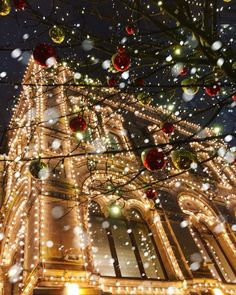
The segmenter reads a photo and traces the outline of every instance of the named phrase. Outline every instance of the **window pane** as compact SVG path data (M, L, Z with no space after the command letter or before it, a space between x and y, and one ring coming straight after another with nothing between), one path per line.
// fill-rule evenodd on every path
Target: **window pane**
M148 278L152 278L165 279L165 278L159 258L156 252L155 247L153 243L153 239L151 237L146 224L145 223L135 222L131 222L131 226L136 242L142 261L145 271L146 274Z
M108 138L109 138L108 147L109 150L120 150L120 145L118 137L114 134L113 133L109 133Z
M93 241L92 243L93 247L94 259L95 264L97 269L99 269L100 274L106 276L115 276L114 268L113 265L113 261L107 236L106 230L102 228L102 223L104 220L104 218L99 216L92 216L90 217L91 227L92 237Z
M221 249L217 243L214 237L215 236L207 235L206 239L209 244L209 248L214 258L220 269L222 269L222 267L221 267L222 265L225 271L222 271L223 276L225 277L226 281L229 281L229 278L232 282L233 281L235 280L235 276L232 270L223 253ZM224 273L226 272L227 274ZM218 260L217 258L218 256Z
M125 221L113 219L109 220L111 226L112 234L116 248L120 268L122 276L125 277L141 277L138 267L137 263L128 233L127 234L127 229Z

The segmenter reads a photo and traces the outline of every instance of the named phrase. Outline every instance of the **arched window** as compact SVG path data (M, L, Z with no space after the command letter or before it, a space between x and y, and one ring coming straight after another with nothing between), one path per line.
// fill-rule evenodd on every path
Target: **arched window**
M128 215L128 219L123 216L117 217L111 217L105 218L98 204L94 202L92 202L89 209L90 220L94 259L95 264L101 275L110 276L140 278L147 279L146 278L163 280L167 277L160 256L158 252L152 235L146 223L137 210L131 210Z
M226 281L231 282L235 280L235 274L233 269L229 260L225 254L220 244L214 234L208 227L207 225L202 222L197 223L192 226L191 231L199 245L200 245L201 251L205 257L207 265L212 272L216 277Z
M205 262L215 277L225 281L230 282L234 281L236 276L234 269L230 260L228 256L222 247L221 237L217 236L217 232L221 233L224 230L213 210L207 206L207 205L195 198L190 196L184 196L184 195L179 198L181 208L184 213L191 216L191 222L189 227L192 235L202 254L205 258ZM212 230L210 224L214 224L215 230ZM211 220L211 223L208 222Z
M122 149L121 148L121 146L119 138L116 134L109 132L108 136L106 137L108 137L107 144L107 149L110 150L114 150L114 151Z

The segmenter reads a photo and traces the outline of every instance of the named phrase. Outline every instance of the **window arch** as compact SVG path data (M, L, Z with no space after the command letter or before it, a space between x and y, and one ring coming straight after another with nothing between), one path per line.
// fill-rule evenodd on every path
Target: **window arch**
M147 225L138 211L133 209L129 211L126 219L122 214L118 217L111 217L105 218L98 204L94 202L92 202L89 207L90 225L95 265L101 275L108 276L126 277L163 280L167 277L162 261L155 244L152 234Z
M110 131L107 135L108 138L107 147L108 150L112 150L114 151L121 150L121 145L120 138L115 133L111 132Z
M221 230L221 224L218 219L214 211L205 204L192 196L188 196L182 195L179 200L182 211L186 214L190 216L190 231L202 254L208 267L216 278L229 282L235 280L235 272L233 267L229 258L226 254L216 233L212 230L212 226L217 229L218 232L224 231L223 224Z

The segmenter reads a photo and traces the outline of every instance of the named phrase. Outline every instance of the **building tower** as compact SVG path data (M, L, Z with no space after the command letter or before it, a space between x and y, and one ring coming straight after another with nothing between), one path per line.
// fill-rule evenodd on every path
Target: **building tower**
M25 74L22 93L14 110L8 133L8 153L0 157L3 186L1 198L0 261L0 295L57 295L148 294L236 294L236 241L234 231L235 227L236 197L234 190L236 166L227 164L224 156L214 157L214 150L228 150L214 140L203 142L195 135L196 141L184 145L197 153L198 165L192 169L180 172L169 163L166 169L153 173L143 168L140 155L145 146L159 145L166 149L176 148L174 143L179 138L184 139L199 132L199 126L183 121L177 124L172 138L164 133L160 127L167 117L174 122L179 119L162 108L138 105L136 98L113 89L96 86L79 86L74 84L73 75L66 65L43 69L31 60ZM87 128L83 133L73 133L69 122L79 113L86 120ZM152 187L157 193L155 200L148 199L145 192L151 182L156 184ZM206 129L204 137L212 136L211 131Z

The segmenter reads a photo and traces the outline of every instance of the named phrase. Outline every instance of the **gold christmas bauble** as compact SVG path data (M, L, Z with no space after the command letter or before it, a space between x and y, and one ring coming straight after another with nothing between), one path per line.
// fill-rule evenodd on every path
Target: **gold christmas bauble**
M197 93L199 89L199 88L196 84L198 83L197 79L193 78L188 78L184 79L181 83L183 92L189 95L193 95Z
M197 158L195 154L191 152L184 149L177 149L179 150L174 150L171 154L171 159L174 166L179 170L186 170L190 168L192 163L196 163L197 162Z
M49 35L53 42L54 42L59 44L63 42L65 38L65 33L63 29L61 27L54 25L54 26L50 28L49 33Z
M11 10L11 8L9 0L0 0L0 16L5 16L9 14Z
M151 103L152 99L150 95L148 93L142 92L143 93L139 93L137 97L138 102L143 105L149 105Z

